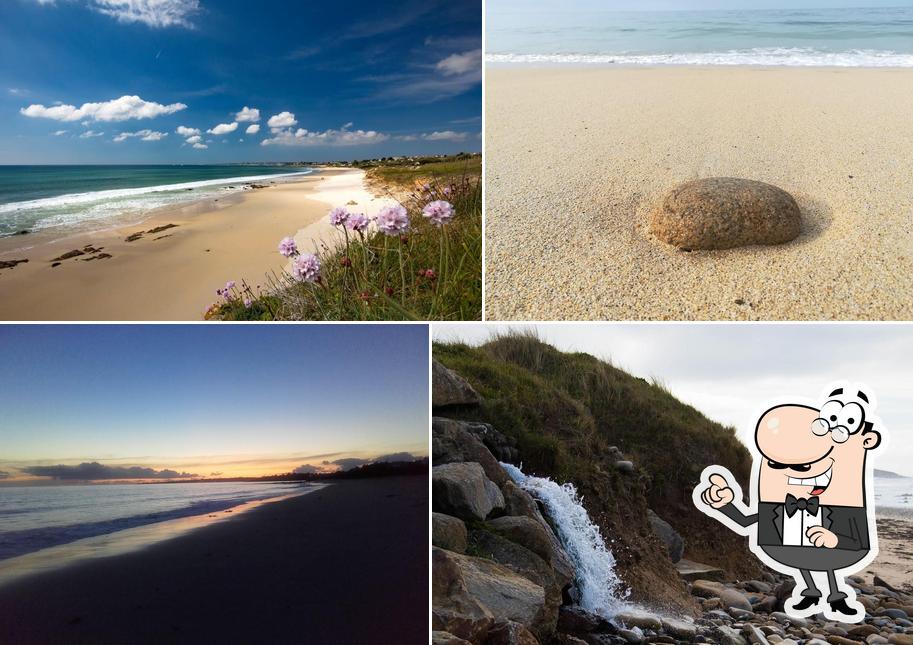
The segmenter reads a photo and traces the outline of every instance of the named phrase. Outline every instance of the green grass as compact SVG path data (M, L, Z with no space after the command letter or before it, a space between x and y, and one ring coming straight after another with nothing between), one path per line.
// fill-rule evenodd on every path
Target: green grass
M457 159L442 161L434 161L418 165L390 165L373 167L368 172L369 178L376 178L382 181L410 187L416 183L425 180L444 180L465 175L470 176L481 176L482 167L481 156L474 155L464 159Z
M478 348L460 344L435 343L434 357L469 380L485 400L478 410L462 413L467 420L486 421L502 432L517 439L519 452L526 472L572 482L591 493L606 486L600 476L614 471L608 457L608 446L617 446L637 467L648 505L686 536L694 553L735 571L745 564L741 542L730 536L719 538L719 525L697 512L691 501L691 492L705 466L718 463L728 467L745 487L748 483L751 461L748 451L736 438L734 428L715 423L694 408L676 399L661 383L638 378L586 353L564 353L546 344L527 331L497 335ZM714 539L726 544L715 559L711 549L702 552L699 544L712 544Z
M371 174L392 172L397 178L384 177L384 182L395 184L396 196L410 212L411 230L401 238L372 233L364 237L352 232L339 232L336 246L323 245L317 253L321 264L320 281L316 283L298 283L289 275L273 275L264 289L255 291L245 284L233 290L229 299L210 310L206 318L222 320L480 320L482 307L482 211L480 163L471 159L463 160L426 164L427 172L393 166L373 168ZM451 201L456 209L453 220L441 228L420 215L426 202L442 198ZM430 184L430 192L415 184Z

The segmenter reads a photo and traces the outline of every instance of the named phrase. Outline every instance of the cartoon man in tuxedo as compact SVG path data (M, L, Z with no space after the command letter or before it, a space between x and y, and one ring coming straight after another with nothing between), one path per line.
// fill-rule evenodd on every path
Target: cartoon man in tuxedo
M877 554L874 516L866 501L871 499L871 463L867 464L867 453L881 445L881 421L874 416L874 400L859 387L828 387L829 394L821 407L792 403L773 406L760 416L754 435L757 452L753 469L751 509L742 504L742 491L729 471L716 465L706 468L692 498L699 509L739 533L750 537L750 549L770 567L796 577L797 585L792 598L786 605L787 614L805 617L822 611L828 618L856 623L864 617L864 608L855 601L855 592L843 582L843 577L864 568ZM822 602L823 594L815 580L814 572L827 577L826 608Z

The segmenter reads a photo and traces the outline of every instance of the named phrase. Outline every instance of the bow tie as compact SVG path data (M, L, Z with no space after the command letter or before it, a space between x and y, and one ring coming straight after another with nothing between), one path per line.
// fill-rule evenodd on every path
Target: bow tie
M795 514L797 510L802 510L807 512L812 515L816 515L819 508L819 499L815 496L808 498L802 498L798 499L791 494L787 494L785 504L784 504L787 515L791 517Z

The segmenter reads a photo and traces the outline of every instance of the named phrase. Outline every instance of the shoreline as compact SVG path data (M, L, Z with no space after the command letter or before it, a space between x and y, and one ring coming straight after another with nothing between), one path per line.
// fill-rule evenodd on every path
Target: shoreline
M621 68L500 68L487 70L486 249L486 314L494 320L905 320L913 316L913 303L900 295L913 291L913 231L905 224L913 214L913 163L905 147L913 129L905 115L913 110L913 85L913 69L700 67L657 66ZM650 212L668 191L684 181L707 177L739 177L771 183L793 194L802 212L802 234L787 244L714 251L682 252L657 240L646 230Z
M428 638L428 578L429 508L427 475L341 481L319 491L261 507L232 520L198 530L136 552L88 562L37 575L0 588L0 641L30 645L70 642L123 643L126 637L131 643L302 642L425 644Z
M0 239L0 260L30 260L10 268L0 269L0 320L201 320L206 308L219 298L215 292L229 280L245 281L253 287L267 285L271 275L282 273L288 262L275 250L280 239L293 234L304 251L322 243L334 244L336 231L324 221L329 208L351 201L370 213L383 203L366 189L363 170L328 168L293 181L158 209L140 224L72 235L59 239L46 239L37 232L24 252L15 237ZM79 255L65 259L60 257L74 251Z
M100 535L78 539L67 543L34 551L0 561L0 588L31 576L54 571L93 560L131 553L183 535L200 528L236 518L261 506L316 492L331 484L315 484L304 486L299 492L256 500L242 501L228 508L196 515L190 515L142 525Z

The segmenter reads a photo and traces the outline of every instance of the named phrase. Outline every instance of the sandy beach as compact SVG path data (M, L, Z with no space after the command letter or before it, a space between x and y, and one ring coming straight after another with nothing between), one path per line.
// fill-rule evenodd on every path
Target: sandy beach
M0 642L25 645L44 643L270 643L289 642L355 644L367 643L426 644L428 636L428 478L415 476L342 481L310 494L261 506L227 522L202 528L137 552L79 564L0 587Z
M142 224L54 239L43 233L0 239L0 261L28 259L12 268L0 269L0 320L200 320L206 307L218 298L215 292L229 280L246 281L252 286L265 285L268 274L281 272L286 264L276 249L279 239L293 234L302 250L311 250L322 241L333 242L335 233L324 218L329 208L347 203L372 214L384 201L375 199L364 185L364 170L323 169L319 174L290 182L155 211ZM53 259L73 250L85 251L88 245L92 250L54 265ZM145 232L137 240L125 241L137 232Z
M804 319L908 319L913 316L913 121L913 71L896 69L766 68L530 68L494 66L487 69L486 164L486 316L490 319L722 319L745 320ZM683 252L659 242L646 232L647 214L668 190L682 181L714 176L741 177L769 182L793 193L802 211L802 235L785 245L716 251Z

